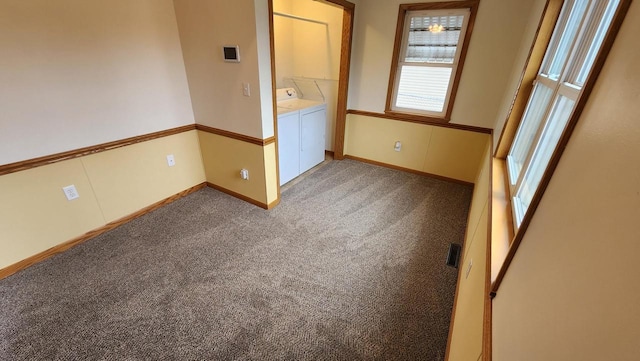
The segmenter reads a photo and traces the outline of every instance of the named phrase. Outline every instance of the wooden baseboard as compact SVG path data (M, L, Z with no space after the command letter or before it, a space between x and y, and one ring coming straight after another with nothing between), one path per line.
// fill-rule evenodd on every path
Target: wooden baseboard
M207 186L214 189L222 192L242 200L267 210L273 208L278 204L279 200L274 201L270 204L263 203L253 199L241 194L220 186L214 184L207 181Z
M344 158L358 161L371 164L388 168L407 172L424 176L437 179L460 184L474 187L474 183L464 181L456 179L424 172L408 168L406 168L386 163L376 161L364 158L348 155L344 155Z
M5 278L30 266L45 260L55 255L63 252L75 246L137 218L186 196L205 187L207 183L202 183L155 203L129 215L114 221L110 222L103 226L85 233L85 234L63 243L55 246L0 270L0 280Z

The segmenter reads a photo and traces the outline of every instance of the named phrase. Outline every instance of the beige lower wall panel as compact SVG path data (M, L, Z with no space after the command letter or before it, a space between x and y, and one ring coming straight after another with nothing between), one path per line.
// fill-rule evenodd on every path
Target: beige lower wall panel
M92 155L81 158L107 223L113 221L133 213L143 208L205 181L205 176L198 144L197 131L194 130ZM166 157L170 154L174 154L175 166L169 168Z
M348 114L347 118L345 136L345 154L415 170L468 182L474 182L487 144L490 140L490 135L476 132L441 127L361 115ZM394 145L397 140L403 144L400 152L394 151Z
M490 142L487 142L486 149L481 167L474 183L474 190L467 223L468 227L467 232L466 230L468 236L474 233L479 223L479 219L484 209L484 205L488 202L490 192L491 150ZM466 255L472 243L470 242L465 242L462 256Z
M264 147L246 142L202 131L198 131L202 155L207 181L211 183L242 195L264 204L268 204L265 164L265 154ZM242 180L239 175L242 168L249 170L249 180Z
M461 361L476 360L482 353L483 328L486 268L486 256L488 221L487 200L481 205L483 209L475 231L472 235L468 235L465 242L472 242L467 255L461 261L461 269L455 314L448 361ZM470 263L472 265L468 277L465 276Z
M422 170L433 127L412 123L360 115L348 114L346 123L345 144L345 154L385 163L416 170ZM403 144L400 152L394 151L394 145L397 140Z
M104 220L80 159L73 159L20 172L0 176L0 269L4 268L103 225ZM80 197L71 201L66 200L62 187L74 184Z
M474 182L478 172L487 144L490 140L491 135L476 132L440 127L433 127L433 132L422 171L468 182Z
M267 204L270 204L278 199L278 193L279 185L277 169L277 161L276 144L272 143L264 147L263 152L264 150L265 177L267 197Z

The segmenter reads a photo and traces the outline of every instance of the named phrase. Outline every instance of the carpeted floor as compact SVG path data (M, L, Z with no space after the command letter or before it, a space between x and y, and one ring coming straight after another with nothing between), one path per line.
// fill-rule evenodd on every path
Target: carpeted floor
M472 188L353 161L332 161L283 192L281 204L269 212L216 191L204 189L32 267L0 281L0 359L5 360L135 360L443 360L458 270L445 266L449 242L462 243Z

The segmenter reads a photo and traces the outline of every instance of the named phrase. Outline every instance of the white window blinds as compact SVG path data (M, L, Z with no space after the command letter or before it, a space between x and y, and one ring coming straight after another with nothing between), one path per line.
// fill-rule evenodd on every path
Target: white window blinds
M450 97L453 80L455 76L467 23L470 13L470 9L453 9L449 10L430 10L408 11L405 16L402 47L400 53L394 86L391 110L401 112L422 114L439 117L443 117Z

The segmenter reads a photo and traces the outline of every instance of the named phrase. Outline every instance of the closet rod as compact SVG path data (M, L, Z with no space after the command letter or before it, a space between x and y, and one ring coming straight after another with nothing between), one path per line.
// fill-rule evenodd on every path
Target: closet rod
M276 15L294 19L320 24L327 26L329 25L327 24L329 23L316 20L298 16L285 13L275 12L272 13L275 15Z

